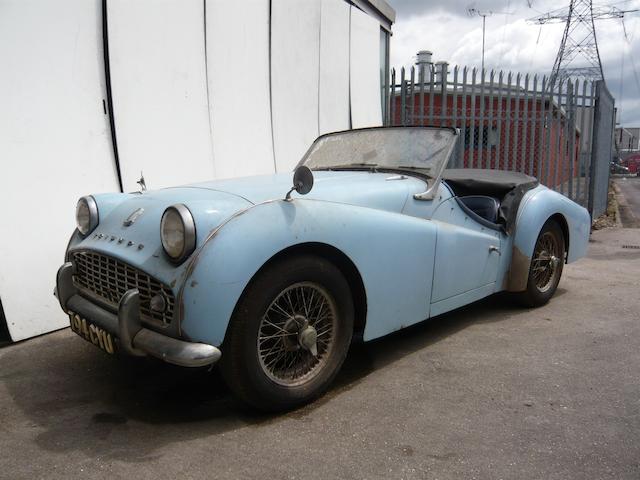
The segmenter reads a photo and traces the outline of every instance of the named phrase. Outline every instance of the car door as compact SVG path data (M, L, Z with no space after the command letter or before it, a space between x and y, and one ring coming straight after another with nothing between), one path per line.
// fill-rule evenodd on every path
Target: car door
M438 314L476 300L494 292L501 252L501 232L481 224L461 209L455 198L451 197L440 204L432 217L432 221L437 222L437 236L432 293L432 314ZM433 310L433 304L446 303L438 306Z

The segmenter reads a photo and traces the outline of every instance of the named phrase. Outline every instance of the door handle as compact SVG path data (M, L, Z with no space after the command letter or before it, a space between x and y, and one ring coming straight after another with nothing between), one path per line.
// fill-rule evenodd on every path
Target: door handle
M495 252L499 254L497 255L501 255L501 251L500 251L499 247L492 245L489 247L489 251L490 253Z

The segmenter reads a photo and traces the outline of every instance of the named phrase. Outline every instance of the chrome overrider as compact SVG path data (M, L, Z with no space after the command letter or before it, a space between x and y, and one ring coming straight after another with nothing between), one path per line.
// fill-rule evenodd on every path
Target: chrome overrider
M141 356L150 355L172 364L187 367L199 367L209 365L219 361L222 352L214 346L208 344L186 341L170 337L146 328L141 325L139 312L139 293L137 289L128 290L120 299L117 315L98 306L81 296L73 284L74 264L66 261L59 269L57 275L57 283L55 293L63 310L66 314L75 313L89 320L119 338L119 347L124 353L135 356Z

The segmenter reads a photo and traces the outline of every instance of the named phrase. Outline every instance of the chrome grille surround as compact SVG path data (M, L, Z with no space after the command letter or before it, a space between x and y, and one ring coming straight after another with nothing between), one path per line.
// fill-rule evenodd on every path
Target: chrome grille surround
M134 288L139 291L141 320L162 325L167 325L172 321L175 304L175 298L171 288L136 268L114 258L95 251L84 250L71 252L71 260L75 267L75 273L73 277L74 286L82 293L95 297L113 308L117 310L120 300L127 291ZM152 311L150 307L150 299L160 293L165 299L165 308L163 312Z

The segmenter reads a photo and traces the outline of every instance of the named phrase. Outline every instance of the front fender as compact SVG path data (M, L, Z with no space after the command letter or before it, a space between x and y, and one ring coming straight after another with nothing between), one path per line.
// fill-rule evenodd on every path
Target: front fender
M367 299L367 321L363 339L368 340L428 318L436 235L436 227L433 222L386 211L307 199L297 199L290 202L279 200L262 203L236 215L211 235L189 267L181 296L183 312L181 330L188 338L218 346L223 342L227 327L235 307L245 288L258 270L271 258L286 248L309 242L331 245L351 259L362 277Z
M567 251L568 249L567 263L572 262L586 255L591 225L590 215L587 210L566 197L543 186L539 186L528 192L522 201L518 212L512 250L512 256L508 279L507 291L523 291L526 287L531 260L538 235L543 226L549 218L555 215L561 215L566 223L568 236Z

